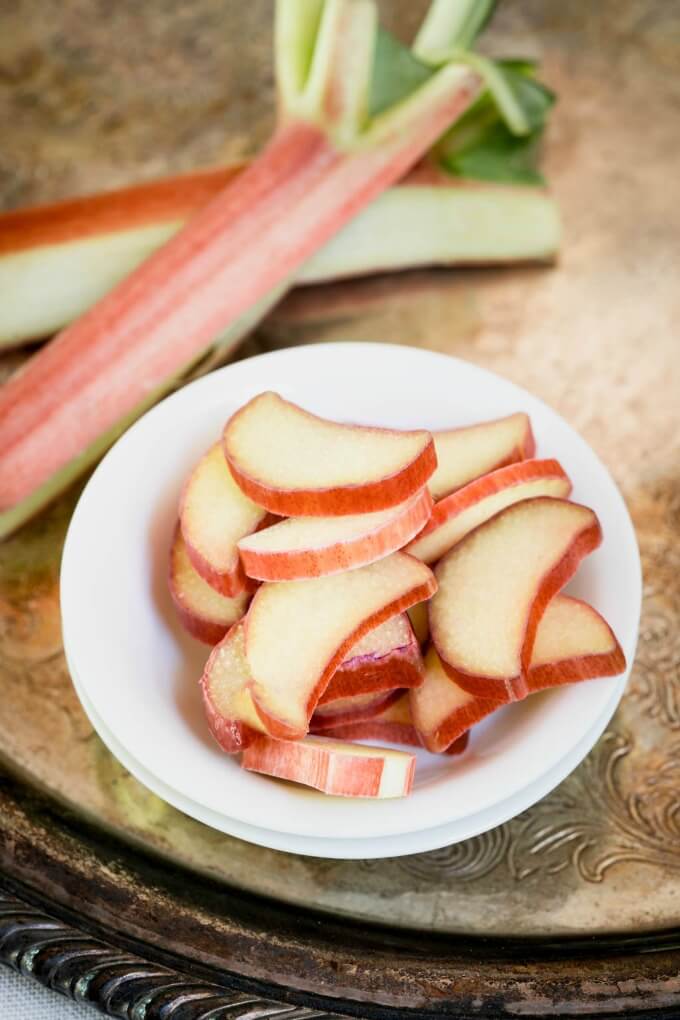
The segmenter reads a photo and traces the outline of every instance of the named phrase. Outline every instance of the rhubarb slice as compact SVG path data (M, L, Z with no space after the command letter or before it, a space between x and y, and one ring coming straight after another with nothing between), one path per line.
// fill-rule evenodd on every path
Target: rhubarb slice
M370 631L353 647L332 677L326 689L319 700L319 706L336 704L339 699L388 691L394 688L411 688L419 685L423 678L423 665L419 647L406 615L400 613Z
M229 628L245 615L249 599L244 593L234 598L223 597L206 583L193 567L187 552L185 543L178 527L173 540L170 558L169 589L181 623L192 636L205 643L214 645L222 639Z
M222 749L228 753L237 753L249 744L259 734L264 732L264 727L254 706L250 691L252 679L245 655L245 637L243 623L239 622L230 630L226 636L214 649L207 662L200 682L207 721L211 733Z
M407 552L429 564L436 562L471 531L510 505L536 496L550 496L566 498L571 490L570 480L556 460L526 460L496 470L464 486L436 504L430 519L416 539L406 548Z
M331 516L369 513L397 506L420 490L434 470L436 462L432 438L426 430L405 432L355 425L344 425L317 417L274 393L266 392L254 398L232 416L225 428L223 438L224 453L235 480L247 496L273 513L294 516Z
M41 351L0 390L0 515L0 533L6 533L54 493L55 478L111 431L168 388L203 357L222 330L233 329L261 303L290 283L303 263L360 210L403 175L467 107L480 87L480 75L456 61L424 74L420 83L382 111L373 111L370 98L374 69L376 21L373 3L330 0L322 5L279 0L276 63L282 114L275 134L260 156L168 242ZM397 501L405 499L415 488L399 493Z
M310 721L310 733L320 733L347 724L371 719L379 715L390 705L403 696L401 689L396 689L379 693L364 694L338 699L330 704L322 706L318 705Z
M435 570L439 588L430 605L430 626L432 639L447 674L463 688L482 697L513 700L528 694L527 677L537 628L549 601L573 575L581 559L601 542L601 530L595 513L587 507L550 497L537 497L508 507L470 533L441 560Z
M259 714L271 734L286 739L297 739L307 732L310 717L333 675L350 650L366 633L411 605L430 596L436 587L433 574L424 564L402 553L395 554L371 565L337 575L302 581L264 583L255 594L246 619L246 655L253 678L252 693Z
M529 693L569 683L616 675L625 669L625 657L611 628L596 610L582 601L558 594L548 605L538 626L527 679ZM430 647L425 658L425 679L422 686L408 694L414 722L425 746L434 753L449 747L450 742L502 706L506 701L483 698L462 688L445 673L435 649ZM341 736L348 738L348 731L343 729Z
M221 594L233 597L244 591L247 580L238 555L237 541L258 528L266 518L266 511L248 498L235 483L224 459L220 444L215 444L202 458L188 479L181 500L180 514L181 528L188 555L195 569L208 584Z
M399 692L396 700L392 701L377 714L368 719L348 721L330 728L324 727L323 733L333 739L350 740L378 740L396 744L420 747L425 745L413 723L408 692L403 693ZM467 748L469 740L469 731L463 733L449 745L436 748L450 755L459 755ZM316 732L317 711L312 718L311 732Z
M409 693L409 702L413 723L425 747L433 753L443 752L479 722L505 703L505 696L498 699L483 698L464 689L451 679L444 670L435 648L430 646L425 657L425 680L420 688Z
M421 489L415 496L391 509L365 514L330 517L290 518L242 539L237 543L245 573L252 578L268 581L305 579L336 573L372 563L401 548L423 529L429 518L432 508L432 499L426 487Z
M533 649L528 677L528 685L531 692L560 685L617 675L625 670L626 664L625 656L610 626L594 608L581 600L565 596L556 596L549 604L539 624Z
M433 432L438 467L427 484L435 500L440 500L457 489L479 477L503 466L533 457L535 450L535 443L528 414L518 413L507 417L470 426Z
M286 741L260 736L243 751L242 764L245 769L309 786L329 795L349 797L366 797L383 799L407 796L412 787L415 767L415 756L409 753L340 742L317 737L308 737L302 741Z

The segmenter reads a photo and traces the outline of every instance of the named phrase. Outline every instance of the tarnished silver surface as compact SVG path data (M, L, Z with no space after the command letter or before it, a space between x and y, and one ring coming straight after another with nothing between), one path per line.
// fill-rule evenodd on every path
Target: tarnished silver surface
M125 838L194 869L242 887L335 913L402 926L486 934L546 934L650 931L680 925L680 370L678 366L680 219L680 76L680 5L666 0L588 3L505 0L488 41L494 51L542 57L545 78L561 97L546 146L547 174L563 208L565 247L557 268L421 272L294 292L262 327L253 348L333 339L376 339L449 352L501 373L543 397L575 426L602 456L627 498L644 558L645 594L640 644L629 690L611 727L587 761L551 796L513 822L465 844L417 857L364 864L307 860L248 846L192 822L150 794L123 770L93 735L71 687L61 654L57 582L60 549L73 496L0 547L0 748L3 758L34 783ZM7 205L101 187L250 152L267 135L271 106L267 0L245 5L206 0L180 5L119 3L102 19L95 0L72 0L60 5L20 0L4 19L10 30L0 34L0 193ZM394 23L410 28L422 3L383 3Z

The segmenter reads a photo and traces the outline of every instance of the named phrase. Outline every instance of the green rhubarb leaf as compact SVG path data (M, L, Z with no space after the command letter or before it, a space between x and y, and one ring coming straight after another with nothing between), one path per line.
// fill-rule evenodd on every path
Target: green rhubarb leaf
M522 136L513 135L504 124L498 122L489 127L477 142L459 151L451 150L442 152L441 161L447 171L459 177L513 184L542 185L546 182L538 169L541 130Z
M521 109L527 130L525 134L516 135L506 118L507 109L499 103L497 94L487 88L445 136L438 149L443 167L452 174L462 177L517 184L542 185L544 181L538 168L541 135L549 112L555 100L553 93L534 78L535 63L525 60L502 60L495 64L503 75L505 87L512 90L513 98Z
M369 102L369 115L373 117L406 98L435 74L435 69L420 61L412 51L383 28L378 27Z

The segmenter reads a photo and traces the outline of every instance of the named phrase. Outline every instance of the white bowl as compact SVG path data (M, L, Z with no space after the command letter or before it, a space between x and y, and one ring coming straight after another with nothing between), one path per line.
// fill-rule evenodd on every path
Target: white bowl
M168 552L181 484L193 464L218 435L225 420L243 401L269 388L315 412L333 418L387 426L444 428L524 410L530 412L540 455L557 457L574 482L574 498L595 508L604 531L604 544L583 563L569 589L603 612L618 636L630 665L635 652L641 599L640 564L634 532L624 502L603 464L573 429L541 401L501 378L453 358L414 349L377 344L329 344L290 349L236 363L185 388L148 413L120 439L93 474L74 513L64 550L61 584L64 644L73 673L96 719L105 724L108 736L144 771L195 808L219 815L237 836L237 825L316 840L370 840L437 829L493 810L540 783L579 749L573 768L598 737L596 722L613 709L626 679L614 678L557 689L505 708L475 728L470 750L459 759L419 752L414 791L408 799L380 802L335 798L245 772L213 743L204 721L197 682L209 650L187 637L176 622L165 584Z

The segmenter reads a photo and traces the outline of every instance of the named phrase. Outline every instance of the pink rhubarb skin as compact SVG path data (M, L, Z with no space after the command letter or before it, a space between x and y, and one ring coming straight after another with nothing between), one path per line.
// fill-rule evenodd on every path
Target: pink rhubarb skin
M32 358L0 391L0 511L15 507L146 399L153 389L185 370L223 329L293 274L306 259L384 189L401 177L468 105L478 86L473 74L466 87L456 78L407 133L397 120L390 136L377 147L343 153L335 149L322 130L306 122L283 123L261 156L173 238L96 305Z
M318 706L330 705L339 699L384 691L389 691L395 688L411 688L421 686L424 676L424 668L420 648L409 622L405 629L406 642L389 649L367 654L349 654L336 671L318 702Z

